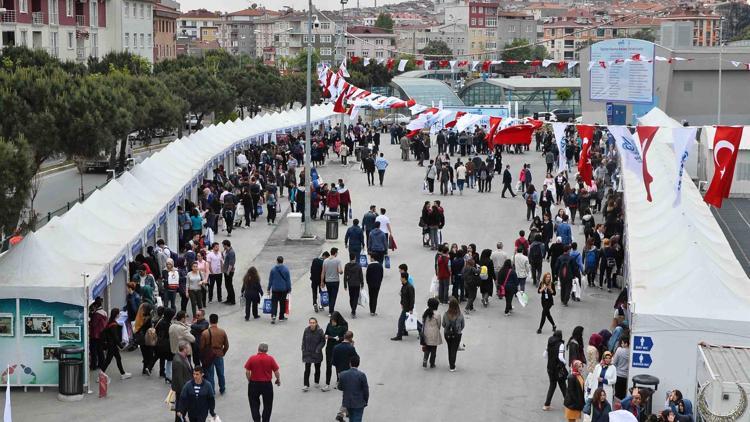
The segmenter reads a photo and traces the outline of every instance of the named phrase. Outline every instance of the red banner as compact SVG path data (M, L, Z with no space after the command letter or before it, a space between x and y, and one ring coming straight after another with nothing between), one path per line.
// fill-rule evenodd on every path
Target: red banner
M494 137L493 141L494 145L512 145L517 144L530 145L534 128L534 126L527 124L522 124L508 127L497 132Z
M576 128L582 140L582 145L578 165L578 171L583 182L588 186L592 186L593 170L590 158L590 150L593 140L594 126L588 125L577 125Z
M743 129L741 126L734 127L724 126L719 126L716 130L713 146L714 174L710 185L704 197L705 202L721 209L723 199L729 197L736 162L739 150Z
M647 155L654 137L660 127L646 126L637 126L636 130L638 135L641 149L643 180L647 194L647 200L652 203L652 197L650 188L653 178L648 170L647 159Z

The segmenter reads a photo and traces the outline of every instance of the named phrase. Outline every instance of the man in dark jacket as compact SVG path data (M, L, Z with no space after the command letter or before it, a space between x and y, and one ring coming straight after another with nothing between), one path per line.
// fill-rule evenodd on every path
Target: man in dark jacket
M317 304L318 296L318 292L320 288L321 282L321 277L323 265L324 260L328 258L330 255L328 251L324 251L321 257L314 258L311 265L310 274L311 286L314 310L317 313L319 309L318 302Z
M507 189L510 193L514 198L516 196L511 185L512 183L512 176L509 169L511 165L507 165L503 173L503 188L501 193L501 197L505 199L505 193Z
M286 300L287 294L290 294L292 286L290 273L288 267L283 264L284 260L283 256L277 256L277 265L275 265L270 272L267 290L272 297L272 323L275 323L278 309L279 320L283 322L286 318L284 317L286 306Z
M361 422L364 409L368 404L369 398L369 388L366 375L358 369L360 362L359 356L353 356L350 362L351 368L341 373L339 377L338 389L343 391L342 406L346 408L350 422Z
M209 327L209 322L205 318L205 311L201 309L196 311L195 318L195 322L192 323L190 327L191 334L193 335L195 339L200 339L203 332L205 330ZM195 341L197 342L192 343L192 351L193 363L196 365L200 365L201 361L200 358L200 354L199 341Z
M185 383L180 393L179 404L177 408L177 416L184 415L191 422L203 422L207 419L209 412L213 417L217 416L214 410L215 404L215 396L212 384L208 381L203 379L203 372L201 366L196 366L193 370L192 375L192 379Z
M401 299L400 303L402 308L401 314L398 321L398 331L396 336L390 339L394 341L400 341L404 335L408 335L405 325L407 315L413 311L415 302L415 291L413 286L408 282L409 274L405 272L400 274L402 285L400 295Z
M332 353L332 362L336 370L337 378L338 379L340 373L350 369L351 360L355 357L359 358L353 343L353 334L351 331L347 331L343 337L343 341L334 347ZM336 420L343 421L343 418L346 412L346 409L342 404L336 417Z
M370 316L377 316L376 309L377 311L377 301L383 277L383 266L378 262L372 259L367 268L365 278L367 283L369 296L369 300Z
M354 218L353 222L353 226L349 227L346 232L344 241L345 245L348 249L350 257L350 260L357 259L361 252L363 248L365 241L364 237L364 233L362 229L359 225L359 220Z
M375 205L371 205L368 212L363 216L362 220L362 224L363 230L367 239L369 240L369 234L375 227L376 217L377 219L376 207Z
M557 260L556 269L561 286L561 300L564 306L568 306L568 301L569 301L572 288L573 279L576 278L581 279L579 267L574 257L570 255L571 246L566 244L563 248L563 253Z
M367 240L368 244L368 250L371 256L378 262L382 264L384 259L385 254L387 249L387 238L385 233L380 228L380 222L375 222L375 227L370 233Z
M186 342L180 342L178 345L178 352L174 355L172 363L172 370L171 387L175 394L175 411L178 412L181 407L179 402L182 390L185 384L191 380L193 368L190 358L191 345ZM175 417L175 422L180 422L180 418L177 414Z

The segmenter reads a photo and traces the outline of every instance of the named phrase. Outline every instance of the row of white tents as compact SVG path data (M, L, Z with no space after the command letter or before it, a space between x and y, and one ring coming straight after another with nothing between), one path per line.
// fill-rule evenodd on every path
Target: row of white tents
M89 299L105 294L112 307L124 305L127 264L149 245L153 245L157 237L165 239L171 248L177 250L177 206L186 198L197 199L198 186L206 176L210 177L214 168L221 164L231 170L234 165L234 152L253 143L268 143L277 133L304 129L305 108L258 116L210 126L189 136L178 139L91 195L86 201L77 204L61 217L56 217L36 232L28 234L22 242L0 257L0 297L33 299L84 306L84 285L88 286ZM320 105L311 108L311 120L314 126L330 120L333 114L331 105ZM107 286L116 281L118 286L110 292Z

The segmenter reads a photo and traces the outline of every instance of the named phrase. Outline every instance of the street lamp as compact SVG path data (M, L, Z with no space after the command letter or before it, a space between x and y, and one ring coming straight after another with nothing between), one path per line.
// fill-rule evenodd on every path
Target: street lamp
M312 238L315 236L310 232L311 212L312 186L311 163L311 82L312 74L311 70L312 62L312 26L313 28L312 0L308 0L308 28L307 51L306 90L306 117L305 136L304 165L305 177L304 181L305 195L303 238ZM316 15L315 20L316 24L320 25Z
M341 8L341 17L342 21L341 30L341 34L342 62L346 56L346 36L345 38L346 27L345 29L346 22L344 14L344 8L348 1L349 0L340 0ZM345 127L345 113L342 113L341 116L340 138L342 142L344 141Z

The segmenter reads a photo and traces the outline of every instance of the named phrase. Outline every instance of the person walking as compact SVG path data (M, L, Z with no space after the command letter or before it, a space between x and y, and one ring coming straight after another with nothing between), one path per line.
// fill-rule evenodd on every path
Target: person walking
M159 360L159 376L165 378L165 383L170 384L170 374L168 374L166 370L171 368L173 358L174 354L171 352L169 331L175 312L170 308L160 308L162 313L156 324L157 343L156 346L156 356ZM157 315L159 315L159 310L157 310ZM103 358L99 362L103 362Z
M384 158L384 154L380 153L378 157L375 161L375 168L378 170L379 184L382 188L383 185L384 177L386 169L389 165L388 161Z
M364 215L362 219L362 227L367 240L369 241L369 235L371 231L375 228L376 219L378 215L376 211L376 205L371 205L368 210Z
M172 367L172 358L178 351L178 346L181 341L185 341L193 345L196 341L196 337L192 334L190 327L187 323L187 316L185 311L178 311L168 328L168 334L170 355L170 359L166 361L166 366L165 370L167 379L171 379Z
M317 313L319 309L318 300L318 292L322 290L322 286L324 286L322 277L323 263L330 255L328 251L324 251L321 256L313 259L311 264L310 273L311 288L314 311ZM320 308L324 308L322 305Z
M194 366L192 373L192 379L185 383L181 391L176 416L180 417L184 416L186 421L193 422L205 422L209 414L213 417L216 417L215 408L215 395L213 385L208 380L204 380L203 371L202 366Z
M510 171L510 165L506 165L505 169L503 173L503 188L501 192L501 197L505 199L505 192L508 191L514 198L516 195L512 186L512 182L513 180L512 175Z
M115 360L122 380L128 379L132 377L132 374L124 370L120 353L121 332L121 328L117 321L120 314L120 308L112 308L106 327L102 335L106 352L106 356L103 362L100 363L100 370L107 378L109 381L109 377L106 375L106 371L113 358Z
M339 204L339 216L341 220L343 225L347 225L348 219L348 212L352 202L350 193L348 188L346 188L342 179L337 180L339 184L338 188Z
M191 346L189 343L183 341L178 344L178 352L174 355L172 363L172 375L171 388L175 395L175 412L178 412L180 408L180 398L183 387L191 379L193 371L193 366L190 358ZM175 414L175 422L182 422L179 415Z
M203 280L203 275L199 269L199 263L196 261L191 263L191 269L186 276L188 292L191 307L192 315L196 315L196 310L203 309L202 302L202 296L203 286L207 284L207 280Z
M171 258L166 260L165 265L166 268L162 271L162 279L165 295L164 306L169 306L172 310L176 310L176 298L180 285L181 274L175 266L174 262Z
M424 312L422 318L422 333L424 341L423 351L423 363L422 365L425 369L429 358L430 368L436 368L435 364L437 348L442 342L442 338L440 334L441 322L441 318L440 314L436 312L439 306L438 300L434 298L429 298L427 302L427 308Z
M340 384L340 374L350 368L351 361L355 356L359 357L354 346L353 333L350 331L346 331L341 342L333 348L332 355L333 365L336 370L337 378ZM335 420L343 421L343 418L346 414L346 407L341 406Z
M464 265L461 276L464 286L467 302L465 309L467 313L475 310L473 304L477 296L477 292L480 285L480 273L473 258L469 258Z
M222 282L223 256L219 249L219 242L214 242L211 246L211 250L207 255L206 260L209 265L209 280L208 301L210 304L213 300L214 294L214 286L216 286L216 295L219 302L222 302L222 287L221 289Z
M434 192L434 188L435 180L437 176L437 169L434 163L434 160L430 160L425 176L425 182L426 180L428 190L431 196Z
M362 160L362 170L366 173L368 184L368 186L373 186L375 183L374 175L376 167L375 166L375 159L368 153Z
M344 239L345 247L348 247L349 257L350 260L358 258L364 246L365 242L364 233L362 229L359 225L359 219L353 219L353 225L347 229Z
M582 366L582 362L577 360L572 363L572 370L570 374L567 378L567 386L564 403L565 408L564 417L569 422L574 422L580 420L585 401L584 396L584 380L580 371Z
M156 360L155 355L155 330L153 330L154 324L152 317L152 306L147 303L141 303L136 316L133 328L134 336L142 355L142 375L149 376Z
M372 258L379 263L383 264L388 245L387 234L381 228L381 222L377 221L376 220L374 229L370 231L367 239L368 245L368 251Z
M512 267L511 260L507 259L499 272L497 281L498 285L498 291L500 291L500 280L503 280L502 285L504 288L504 296L506 303L504 315L509 317L513 309L512 306L512 301L518 289L518 281L515 272Z
M546 254L546 247L542 239L543 239L541 234L536 234L529 248L528 260L531 272L533 285L537 286L541 277L544 258Z
M551 307L554 305L554 297L556 293L555 287L551 275L548 271L542 277L538 290L541 299L542 311L540 324L536 334L541 334L546 319L551 323L554 331L556 331L556 326L554 321L550 312Z
M561 300L564 306L568 306L568 302L571 296L572 286L574 277L580 279L580 273L578 265L574 258L570 254L571 246L566 244L563 248L563 253L557 260L555 267L561 287Z
M243 285L241 293L245 299L245 321L249 320L251 312L254 319L260 318L258 311L258 305L263 295L263 291L258 271L255 267L250 267L243 278Z
M464 164L459 159L455 169L456 170L455 174L456 174L457 187L459 191L459 195L462 195L467 175L467 170Z
M362 420L364 409L368 404L369 400L369 388L366 375L358 369L360 364L360 357L357 355L351 357L350 362L350 368L340 373L339 378L338 389L343 392L342 405L349 417L349 422L361 422ZM343 415L338 415L336 421L343 421Z
M447 311L442 317L442 327L448 350L448 359L450 372L455 372L456 368L456 362L457 352L461 343L462 333L465 326L465 321L460 309L459 301L456 297L452 297L449 302Z
M565 359L565 347L563 339L562 331L556 329L553 334L548 340L547 346L544 354L547 360L547 372L549 380L549 385L544 405L542 410L547 411L551 410L551 401L557 386L565 399L566 394L566 389L567 365Z
M373 259L368 264L365 276L368 288L369 298L369 307L371 316L377 316L377 305L379 293L384 273L382 264Z
M352 255L350 261L344 266L344 290L348 289L349 295L349 301L351 309L351 317L356 320L356 312L359 301L361 290L364 286L364 279L361 267L357 259L357 255Z
M301 349L302 351L302 360L305 366L302 391L307 392L310 386L309 379L312 365L314 365L314 388L320 388L320 374L321 364L323 360L323 349L326 342L324 332L320 327L316 318L309 318L308 325L303 332Z
M276 260L277 264L271 269L267 288L267 292L271 295L272 303L272 319L271 323L275 325L277 314L280 321L285 321L286 301L287 295L291 293L292 287L290 272L286 265L284 265L284 260L283 256L278 256Z
M268 354L268 344L264 343L260 343L258 347L258 353L250 357L244 365L246 378L248 381L248 398L253 422L270 422L273 404L273 394L272 376L275 376L275 384L280 387L281 386L279 366L273 357ZM260 408L262 399L263 406L262 415Z
M526 216L528 222L535 217L536 207L539 200L539 195L535 188L533 184L527 184L527 187L523 196L525 200L527 207L527 211Z
M224 279L224 283L227 293L227 299L224 303L227 305L235 305L235 293L233 285L233 278L235 270L236 258L235 252L231 245L230 241L225 239L221 242L224 249L223 253L222 268Z
M321 279L325 284L321 284L321 288L326 287L329 295L329 316L331 316L334 311L340 284L340 276L343 272L341 261L338 257L338 248L333 247L330 251L330 256L324 261L321 272Z
M513 257L513 267L515 270L518 281L519 290L525 292L525 288L526 280L528 276L531 272L531 267L528 259L524 253L523 246L519 246L516 252Z
M448 304L449 288L452 276L450 262L450 258L448 252L448 247L442 244L439 249L435 264L435 275L438 281L438 296L440 303Z
M226 391L226 386L224 374L224 357L229 349L228 337L225 331L218 327L219 316L216 313L209 315L209 328L203 331L200 340L200 347L202 360L209 382L215 386L214 377L214 370L218 379L219 392L222 396Z
M408 335L405 325L406 320L409 314L413 312L415 301L415 291L413 286L408 282L409 274L403 271L400 275L401 286L400 297L401 312L398 323L397 335L390 339L394 341L401 341L403 336Z
M338 311L334 311L331 316L328 323L324 334L326 341L325 355L326 359L326 378L325 386L320 390L325 392L330 390L330 382L332 374L333 362L333 349L344 339L344 335L348 330L348 323Z

